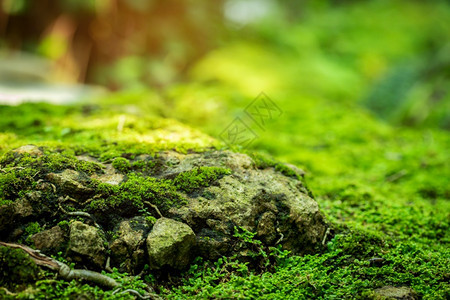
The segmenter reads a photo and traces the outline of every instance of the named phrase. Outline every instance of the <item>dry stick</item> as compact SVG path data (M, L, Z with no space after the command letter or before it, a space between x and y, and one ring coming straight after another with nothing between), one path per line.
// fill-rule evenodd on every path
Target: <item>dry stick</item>
M111 288L115 288L120 285L115 280L100 273L94 271L78 269L72 269L67 265L63 263L44 255L38 251L26 246L22 245L2 242L0 240L0 245L12 248L17 248L21 249L27 253L34 262L38 265L46 267L58 272L60 276L64 279L69 281L73 279L80 279L92 282L105 287Z
M148 201L144 201L144 205L145 204L153 208L154 210L155 208L155 210L160 217L161 219L163 216L156 205L153 204Z

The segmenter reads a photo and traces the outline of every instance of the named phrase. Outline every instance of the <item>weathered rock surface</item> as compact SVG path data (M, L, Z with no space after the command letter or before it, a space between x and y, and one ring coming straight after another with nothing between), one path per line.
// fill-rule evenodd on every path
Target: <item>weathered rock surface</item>
M106 258L106 250L104 246L105 241L102 237L98 228L90 226L78 221L76 221L70 224L70 233L68 250L70 251L71 256L75 261L91 263L98 267L104 266Z
M93 189L91 189L85 185L89 182L89 177L85 174L71 169L67 169L60 173L51 173L47 174L46 179L58 186L63 192L68 194L74 197L78 197L80 195L85 195L91 193Z
M298 178L288 177L272 168L258 169L254 167L254 163L250 157L244 154L233 153L228 151L217 151L204 154L175 155L179 162L175 165L162 169L159 175L165 178L169 178L198 166L212 166L229 168L233 171L232 175L225 176L212 185L203 189L201 193L188 196L189 202L186 206L171 209L170 215L186 222L196 233L200 233L199 238L208 237L202 241L202 253L210 253L211 258L226 254L221 251L228 249L226 244L233 233L234 226L240 226L252 232L257 232L257 237L270 245L281 243L288 249L298 252L311 251L322 239L326 228L324 220L319 210L318 204L308 195L308 191ZM168 158L173 159L174 153L161 154L161 159Z
M418 295L415 292L415 291L408 287L402 287L384 286L386 287L379 288L375 290L374 291L375 297L373 298L378 299L387 299L391 300L394 299L409 300L413 300L418 299Z
M110 243L112 266L117 266L121 272L133 273L137 269L142 268L145 263L145 256L144 252L145 240L150 229L149 226L143 217L136 217L129 220L125 220L120 223L115 233L116 238Z
M152 230L148 236L146 242L150 266L155 269L158 269L164 266L168 266L177 269L182 269L188 266L192 257L191 251L195 243L195 234L189 226L183 223L167 218L161 218L156 221Z
M37 157L43 155L43 151L38 147L34 145L25 145L13 150L12 152L15 154L21 155L26 154Z
M55 253L64 246L65 238L63 230L59 226L55 226L50 229L42 231L31 236L31 239L37 249L41 250L46 252Z
M281 245L295 253L313 252L320 245L326 230L326 223L310 193L302 182L303 172L294 166L284 166L284 173L269 164L259 165L248 155L224 151L214 151L184 154L168 150L151 156L143 154L133 159L127 158L130 168L123 171L116 170L110 163L103 163L88 155L74 157L85 164L92 161L101 166L88 174L73 166L74 162L52 171L33 170L33 184L24 187L25 195L17 193L10 203L0 207L0 232L2 237L13 241L24 234L24 222L37 221L48 229L60 221L73 221L77 216L85 219L86 224L76 221L70 223L70 228L62 234L57 226L34 235L32 239L38 248L51 252L59 241L68 240L67 253L70 259L85 265L104 266L108 246L110 251L111 266L130 273L136 273L147 263L154 269L172 268L183 269L189 264L191 258L198 256L211 259L244 252L234 235L237 227L256 233L256 237L267 246ZM21 157L38 156L41 163L46 160L44 151L36 146L25 146L12 151L16 163L20 163ZM207 170L223 170L218 176L198 173L200 168ZM107 244L104 232L108 232L110 240ZM133 184L125 185L130 178L134 179ZM159 218L151 230L151 221ZM187 181L178 186L179 178ZM101 229L89 225L100 224Z

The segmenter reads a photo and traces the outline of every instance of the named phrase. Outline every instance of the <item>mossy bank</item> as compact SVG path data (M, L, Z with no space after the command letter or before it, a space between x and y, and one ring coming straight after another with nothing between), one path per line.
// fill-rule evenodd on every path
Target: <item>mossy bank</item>
M444 299L449 296L448 245L448 206L443 201L448 195L448 188L433 177L424 180L396 169L395 160L388 166L379 166L383 170L391 168L384 185L347 176L336 176L332 168L304 149L298 150L304 154L301 166L316 172L308 177L312 192L305 184L304 171L257 154L242 154L221 149L219 143L199 131L173 120L133 112L128 106L106 108L91 105L62 107L45 104L24 104L19 107L1 107L0 182L2 240L36 247L75 268L83 268L103 272L121 284L118 291L101 288L90 282L63 280L47 270L29 267L30 272L21 272L23 264L30 264L19 250L2 249L2 272L17 274L2 283L1 297L72 298L136 298L136 294L124 290L131 289L143 295L151 291L165 298L311 298L378 298L397 293L416 298ZM355 157L359 163L346 165L361 179L372 168L369 159ZM433 173L443 169L442 153L434 157L425 156L426 166ZM352 161L345 154L330 149L330 161ZM386 201L402 195L414 195L416 205L408 205L404 200ZM172 243L156 248L156 241L167 241L166 236L173 236ZM437 148L447 141L440 134L436 134ZM377 133L388 141L389 129L383 129ZM404 143L410 143L410 133L404 131ZM371 120L365 125L367 130L377 124ZM413 182L421 182L420 186L412 187ZM313 199L314 193L322 210ZM175 227L177 234L169 233ZM180 269L183 274L174 276Z

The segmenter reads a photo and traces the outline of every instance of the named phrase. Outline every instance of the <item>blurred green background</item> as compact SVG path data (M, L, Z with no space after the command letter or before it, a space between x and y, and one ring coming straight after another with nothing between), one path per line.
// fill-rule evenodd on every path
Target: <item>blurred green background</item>
M112 90L152 91L160 96L165 104L173 108L170 114L183 119L184 110L191 110L188 122L202 122L216 112L222 115L224 105L228 107L238 102L246 103L263 91L282 102L289 98L296 102L316 103L324 101L349 107L358 105L380 118L397 125L450 128L449 83L450 61L450 12L448 1L385 1L317 0L313 1L251 0L224 0L208 1L190 0L148 1L126 0L46 0L42 1L20 0L2 0L0 10L0 41L2 65L0 75L3 84L32 77L54 82L86 83L100 85ZM28 64L23 58L30 53L47 60L45 69L34 60ZM17 62L7 69L15 57ZM170 103L174 97L177 103Z

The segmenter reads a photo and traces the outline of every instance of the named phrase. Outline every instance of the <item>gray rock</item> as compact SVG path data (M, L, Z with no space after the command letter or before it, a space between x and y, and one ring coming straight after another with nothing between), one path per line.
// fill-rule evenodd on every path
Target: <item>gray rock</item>
M86 186L90 179L83 173L71 169L67 169L60 173L51 173L47 174L46 178L60 188L64 192L72 196L76 197L80 195L85 195L91 193L92 189Z
M183 269L187 267L191 261L192 255L191 251L195 244L195 234L189 226L183 223L167 218L159 218L156 222L147 238L146 243L149 259L150 268L157 269L167 266L177 269Z
M117 237L111 242L110 246L112 262L112 266L118 266L121 272L135 273L139 271L138 269L143 266L143 262L145 259L144 252L145 238L150 228L149 226L143 217L136 217L129 220L125 220L120 223L114 234Z
M100 174L94 174L90 177L97 180L98 180L104 183L107 183L113 185L119 185L124 180L125 176L122 174L117 172L111 164L107 164L104 169L104 173Z
M297 253L312 252L316 245L321 244L326 228L326 224L317 204L309 195L302 182L297 178L285 176L271 167L262 170L255 168L253 160L248 155L222 151L216 151L207 153L196 154L178 155L180 163L174 166L160 170L160 175L164 178L172 178L181 172L187 171L199 166L212 166L229 168L233 171L231 175L224 176L212 185L193 195L185 195L189 203L181 208L173 207L169 212L169 217L181 219L186 223L198 234L207 232L212 238L202 240L203 252L212 254L221 249L230 249L225 245L220 246L216 243L228 243L234 232L233 226L241 227L252 232L257 232L257 237L270 246L280 243L287 249ZM211 246L210 251L206 251L208 240ZM230 253L219 253L224 256ZM218 241L214 236L221 237ZM160 159L164 158L163 154Z
M33 215L33 208L28 200L24 198L20 198L15 201L11 203L5 204L0 206L0 231L7 231L7 229L13 229L17 226L19 226L22 220Z
M28 200L23 198L19 198L21 199L17 199L14 203L14 211L15 217L24 218L31 216L33 213L33 208Z
M55 226L50 229L42 231L31 236L31 239L37 249L47 252L51 252L55 253L62 248L65 242L64 232L59 226Z
M70 224L70 229L69 244L68 248L70 255L75 261L84 262L90 263L98 267L102 267L104 265L106 258L106 250L104 246L105 241L102 237L100 230L92 226L90 226L78 221L74 221L74 222Z
M415 291L408 287L402 287L384 286L386 287L379 288L375 290L374 291L374 299L392 299L413 300L418 299L418 295L415 292Z
M42 156L43 154L42 150L38 147L34 145L26 145L22 146L11 151L13 152L13 153L21 155L26 154L28 154L35 157Z

